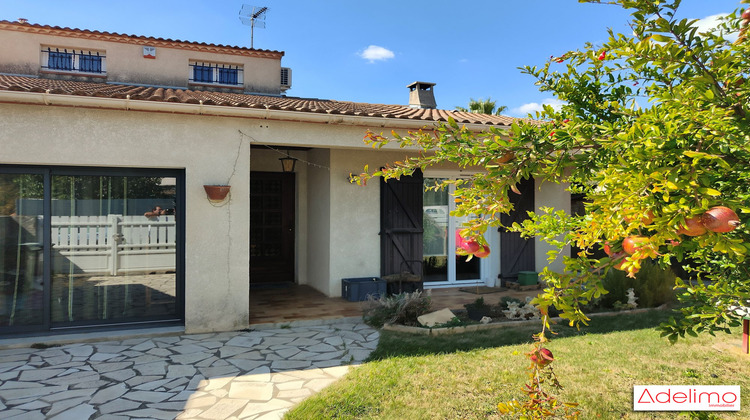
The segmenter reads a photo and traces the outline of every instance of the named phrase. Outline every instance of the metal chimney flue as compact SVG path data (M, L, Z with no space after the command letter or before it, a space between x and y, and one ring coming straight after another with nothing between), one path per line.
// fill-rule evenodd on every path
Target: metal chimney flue
M436 104L433 87L435 86L435 83L424 82L416 81L406 86L410 89L409 100L409 106L414 108L429 109L436 109Z

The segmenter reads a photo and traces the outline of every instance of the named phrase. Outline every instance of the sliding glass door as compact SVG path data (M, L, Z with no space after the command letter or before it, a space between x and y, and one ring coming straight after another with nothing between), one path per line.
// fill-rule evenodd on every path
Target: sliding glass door
M434 178L424 177L423 216L423 277L426 284L441 285L475 284L482 281L482 270L483 260L476 258L466 261L468 257L456 255L456 236L463 227L464 223L470 220L468 216L460 217L451 216L450 212L456 208L452 195L455 190L455 186L451 185L443 189L436 189L432 188L447 178Z
M44 261L43 252L43 210L40 204L43 198L43 175L33 173L0 173L0 327L17 327L40 326L45 322L45 304L43 271Z
M181 321L183 314L182 274L182 228L180 223L183 177L181 171L157 170L139 170L39 168L39 174L0 174L0 260L0 270L3 274L3 286L0 292L0 330L16 331L21 325L34 325L40 330L172 321Z

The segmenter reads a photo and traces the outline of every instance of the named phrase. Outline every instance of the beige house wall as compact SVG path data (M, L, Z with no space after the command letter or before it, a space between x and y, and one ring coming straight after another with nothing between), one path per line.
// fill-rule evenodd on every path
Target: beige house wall
M305 198L308 203L308 240L306 244L308 251L308 259L307 284L330 296L330 286L331 254L335 252L329 244L331 243L331 178L330 171L326 169L330 167L330 149L315 149L307 153L308 161L318 166L308 169L308 194ZM299 200L304 199L300 195Z
M41 49L46 47L101 51L106 54L106 78L92 77L92 81L100 81L188 88L188 80L191 73L190 60L222 64L241 65L243 69L244 86L236 92L280 94L281 52L274 58L251 56L249 51L246 55L227 54L205 51L194 51L164 46L156 46L156 59L143 58L143 47L151 45L147 40L129 43L105 41L93 39L65 37L38 33L32 33L9 30L0 30L0 57L4 57L0 66L0 72L16 74L37 75L41 72L42 58Z
M372 171L388 163L405 158L405 152L385 151L379 152L370 150L334 149L331 153L331 182L330 195L331 199L330 264L331 269L328 281L328 296L341 296L341 278L380 276L380 179L372 179L364 187L349 182L349 173L361 173L367 165Z
M21 164L136 167L141 168L184 168L186 176L185 243L185 323L187 332L237 330L248 326L249 206L250 149L248 140L243 140L236 129L238 120L212 117L178 116L166 114L0 104L0 142L3 146L0 164ZM215 206L208 201L203 188L203 184L228 184L232 186L230 200L224 205Z

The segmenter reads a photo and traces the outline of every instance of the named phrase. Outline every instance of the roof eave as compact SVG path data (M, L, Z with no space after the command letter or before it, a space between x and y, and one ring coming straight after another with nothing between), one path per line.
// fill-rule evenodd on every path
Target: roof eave
M159 112L188 115L198 115L258 119L294 122L386 128L393 129L420 129L440 123L440 121L401 119L371 116L305 112L264 108L253 108L172 102L168 102L100 97L54 94L44 92L0 91L0 103L12 103L30 105L60 106L146 112ZM460 123L468 129L477 132L487 130L490 126L507 130L510 126L483 124Z

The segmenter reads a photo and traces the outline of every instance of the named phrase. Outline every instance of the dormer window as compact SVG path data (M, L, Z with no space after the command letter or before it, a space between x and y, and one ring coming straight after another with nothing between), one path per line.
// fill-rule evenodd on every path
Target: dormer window
M55 72L84 73L92 75L104 75L106 72L105 54L101 51L80 50L74 49L51 47L44 47L41 51L41 67L43 71Z
M192 61L190 64L191 73L190 71L189 83L194 84L221 85L235 87L243 85L243 69L241 65L224 64L204 62Z

